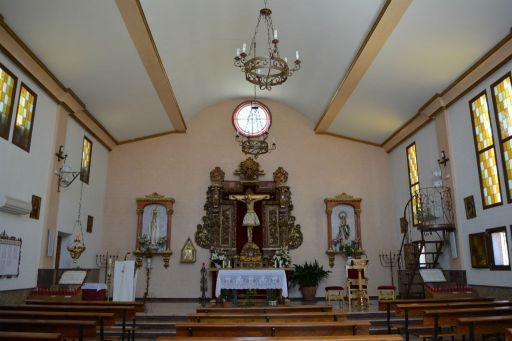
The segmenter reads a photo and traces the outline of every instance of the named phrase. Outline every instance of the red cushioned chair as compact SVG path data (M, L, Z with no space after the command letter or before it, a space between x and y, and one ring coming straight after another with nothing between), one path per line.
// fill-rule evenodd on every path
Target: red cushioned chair
M325 287L325 298L326 302L330 303L332 301L338 301L341 308L343 307L344 301L344 288L341 286L329 286Z
M391 285L381 285L377 287L378 293L378 300L395 300L396 298L396 290L395 286Z

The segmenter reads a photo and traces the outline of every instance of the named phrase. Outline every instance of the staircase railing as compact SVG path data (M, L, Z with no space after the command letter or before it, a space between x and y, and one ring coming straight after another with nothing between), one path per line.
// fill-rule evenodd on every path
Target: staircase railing
M403 236L399 253L399 270L406 270L407 275L405 295L409 296L412 287L421 267L420 260L423 251L426 259L424 266L431 268L437 267L439 263L439 258L442 253L444 243L439 231L447 231L455 229L454 220L454 215L450 189L446 187L429 187L420 189L408 200L404 208L404 213L400 223ZM411 242L411 232L409 222L415 222L415 227L421 232L421 239ZM425 235L437 234L440 240L425 240ZM406 245L410 244L408 253L409 257L406 257ZM427 248L427 244L435 246L435 249ZM412 262L410 261L412 252Z

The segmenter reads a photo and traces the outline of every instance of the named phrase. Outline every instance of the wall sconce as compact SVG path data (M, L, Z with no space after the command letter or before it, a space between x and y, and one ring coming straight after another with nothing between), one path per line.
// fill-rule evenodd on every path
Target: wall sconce
M79 171L73 171L71 167L65 163L67 158L67 154L64 154L64 147L62 144L59 148L59 152L55 154L59 162L63 161L63 166L57 171L55 173L58 177L58 192L60 192L60 188L62 187L66 188L70 186L72 182L76 179L81 172Z
M450 159L446 157L445 152L443 149L441 152L441 157L437 161L440 166L443 165L443 167L446 167L446 164L449 160Z

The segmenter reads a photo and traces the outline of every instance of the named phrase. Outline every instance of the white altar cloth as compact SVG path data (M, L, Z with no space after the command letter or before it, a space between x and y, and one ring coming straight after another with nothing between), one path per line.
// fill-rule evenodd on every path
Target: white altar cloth
M221 289L282 289L282 297L288 297L288 292L286 274L284 270L272 269L241 269L229 270L223 269L218 271L216 286L215 296L219 297L221 293Z

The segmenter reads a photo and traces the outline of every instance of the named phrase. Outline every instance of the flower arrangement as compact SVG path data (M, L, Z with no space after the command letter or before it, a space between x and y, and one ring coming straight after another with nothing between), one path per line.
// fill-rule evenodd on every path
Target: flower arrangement
M150 237L146 234L142 234L138 239L139 239L139 248L142 253L147 256L149 256L153 253L157 252L165 247L166 237L161 237L155 242L157 243L151 243Z
M281 247L277 250L276 251L272 258L275 267L280 267L278 268L285 267L291 265L291 257L290 257L288 248L285 246L286 247Z
M222 266L225 260L226 261L227 259L227 254L221 249L211 249L210 259L210 263L216 266Z

